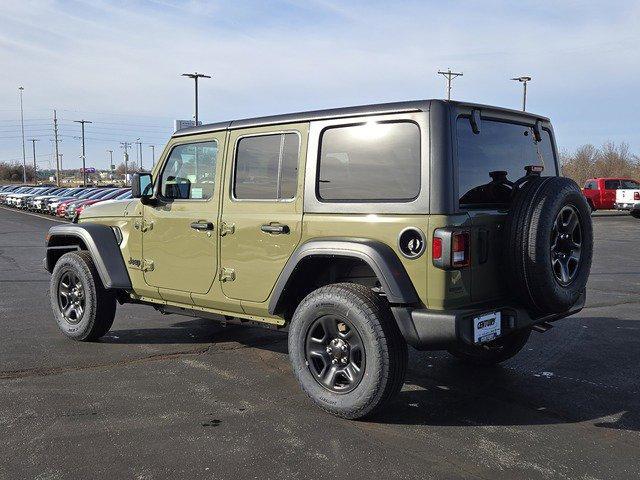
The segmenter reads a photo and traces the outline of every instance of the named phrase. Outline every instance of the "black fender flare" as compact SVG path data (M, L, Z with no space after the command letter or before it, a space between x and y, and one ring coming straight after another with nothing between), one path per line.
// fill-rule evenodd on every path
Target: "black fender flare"
M299 264L305 259L312 256L334 258L338 257L357 258L368 264L379 279L382 288L391 304L414 304L420 301L416 291L406 270L394 250L383 242L364 238L347 238L333 237L311 240L297 247L287 262L276 283L269 302L269 313L273 315L279 309L285 289Z
M132 289L131 281L114 231L110 226L93 223L62 225L51 227L47 235L47 252L44 262L45 269L52 273L57 256L56 251L65 250L70 251L79 249L72 239L79 239L86 247L94 261L101 280L106 289L123 289L128 290Z

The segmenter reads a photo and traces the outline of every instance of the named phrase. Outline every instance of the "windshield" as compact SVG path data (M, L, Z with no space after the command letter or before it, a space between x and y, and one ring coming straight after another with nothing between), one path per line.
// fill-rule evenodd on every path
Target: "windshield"
M480 132L474 134L469 117L460 117L457 121L457 146L459 198L460 206L465 208L509 204L511 200L514 182L526 175L525 167L532 166L543 167L542 175L549 176L557 175L556 163L549 129L543 129L541 141L536 141L533 127L504 121L481 119Z

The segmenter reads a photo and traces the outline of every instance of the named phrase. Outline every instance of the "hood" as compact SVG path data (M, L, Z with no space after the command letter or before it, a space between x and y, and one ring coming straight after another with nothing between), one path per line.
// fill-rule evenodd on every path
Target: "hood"
M85 209L82 215L82 220L87 220L92 218L117 217L133 216L137 199L127 199L125 200L109 200L96 203Z

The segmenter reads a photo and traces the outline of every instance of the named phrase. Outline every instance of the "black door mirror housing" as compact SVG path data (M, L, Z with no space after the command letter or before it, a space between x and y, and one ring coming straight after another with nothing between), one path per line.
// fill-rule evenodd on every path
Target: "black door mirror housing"
M132 175L131 186L132 198L148 199L152 197L153 191L153 184L152 177L150 173L135 173Z

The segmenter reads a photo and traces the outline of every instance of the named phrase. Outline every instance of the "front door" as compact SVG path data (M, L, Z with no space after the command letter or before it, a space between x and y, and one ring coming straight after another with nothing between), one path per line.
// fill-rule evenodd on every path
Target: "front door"
M158 175L155 187L157 204L144 206L144 221L140 226L143 230L143 267L145 280L148 285L159 288L161 296L167 300L191 303L190 293L207 293L211 287L217 273L217 245L216 226L218 213L220 173L224 149L225 131L218 134L209 134L173 145Z
M280 125L275 132L272 126L233 131L230 136L225 178L231 179L223 195L221 251L221 269L222 289L225 297L259 303L266 301L288 259L300 241L302 230L302 195L303 175L308 129L308 124Z

